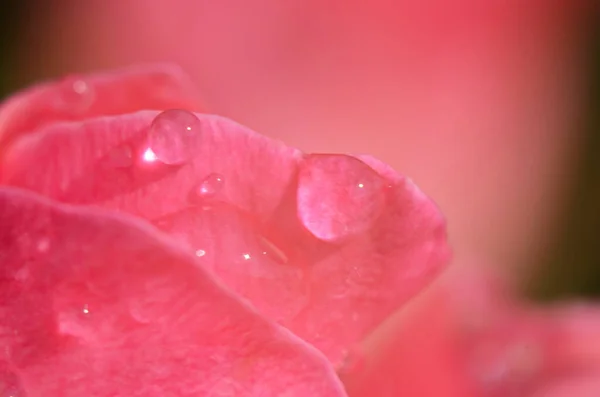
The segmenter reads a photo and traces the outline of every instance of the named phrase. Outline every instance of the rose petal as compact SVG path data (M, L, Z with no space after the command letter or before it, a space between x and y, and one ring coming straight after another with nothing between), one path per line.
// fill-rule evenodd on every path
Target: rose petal
M81 120L97 116L123 114L145 109L163 110L169 108L184 108L197 111L202 108L199 98L189 78L175 65L148 65L116 70L95 74L68 77L62 80L40 84L25 90L9 98L0 108L0 147L5 145L22 134L29 133L40 127L56 121Z
M600 395L600 373L592 374L569 377L563 379L559 379L544 385L538 390L525 397L596 397Z
M440 296L429 297L424 310L420 297L417 303L412 303L408 308L390 318L362 344L361 351L365 353L364 366L354 369L340 368L340 376L350 397L368 397L372 396L385 397L477 397L474 382L465 375L465 362L450 330L454 320L448 307L448 301Z
M3 187L0 191L0 255L2 259L0 280L0 383L30 397L61 396L225 396L345 396L344 392L332 369L321 354L282 328L262 318L222 287L211 276L196 265L193 257L144 224L128 218L99 211L58 205L23 191Z
M600 320L598 309L590 306L568 306L548 309L529 305L521 301L496 279L487 274L469 272L448 272L435 285L389 319L364 341L357 350L363 353L363 366L350 368L342 366L339 373L351 397L373 396L445 396L518 397L556 395L590 395L598 390L598 385L589 381L600 375L600 352L596 349ZM566 394L571 389L573 394Z
M179 165L162 164L146 144L155 112L139 112L135 114L53 125L17 143L6 156L0 182L33 190L64 202L97 205L135 215L154 222L158 227L179 239L202 258L201 263L213 270L230 286L247 298L264 314L275 319L320 349L334 362L340 362L347 349L359 341L397 308L429 282L449 259L444 220L436 206L411 182L372 158L341 155L307 155L255 133L231 121L216 116L198 115L200 124L194 157ZM316 222L320 219L327 223L325 230ZM319 193L325 206L319 207Z
M551 308L545 313L549 325L553 330L555 337L561 342L552 346L553 365L556 371L594 371L600 373L600 338L600 306L589 304L563 304L558 307Z

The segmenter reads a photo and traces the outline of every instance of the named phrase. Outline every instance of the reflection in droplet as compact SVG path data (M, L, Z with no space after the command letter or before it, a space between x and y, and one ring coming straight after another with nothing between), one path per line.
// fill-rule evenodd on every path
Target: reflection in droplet
M191 160L198 149L201 141L200 121L193 113L183 110L174 109L162 112L153 120L148 133L148 141L149 147L156 158L163 163L173 165L179 165L187 162Z
M328 241L336 241L345 237L367 231L381 214L385 205L385 187L388 183L379 174L365 163L354 157L343 155L310 155L305 157L300 169L297 196L298 206L297 210L298 216L303 225L316 237Z

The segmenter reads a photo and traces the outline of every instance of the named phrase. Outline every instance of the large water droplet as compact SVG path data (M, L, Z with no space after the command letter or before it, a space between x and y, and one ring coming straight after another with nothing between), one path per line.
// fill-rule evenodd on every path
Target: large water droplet
M328 241L336 241L352 235L367 231L381 214L385 205L385 188L388 184L379 174L366 164L356 158L345 155L308 155L304 160L300 168L297 194L298 216L303 225L317 238Z
M90 107L95 99L95 93L93 88L86 80L76 77L67 77L60 83L58 100L56 104L58 107L66 109L76 113L85 111Z
M158 161L172 165L179 165L187 162L191 160L196 152L201 141L201 125L200 120L192 113L184 110L175 109L162 112L152 122L148 135L148 142L149 148Z

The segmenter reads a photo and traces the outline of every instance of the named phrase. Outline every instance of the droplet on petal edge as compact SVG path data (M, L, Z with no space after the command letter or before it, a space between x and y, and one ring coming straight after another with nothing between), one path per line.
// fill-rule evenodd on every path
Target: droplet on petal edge
M152 153L152 156L148 150L144 154L144 158L148 161L153 157L166 164L173 165L178 165L186 163L192 159L202 140L200 120L192 113L188 111L176 109L163 111L156 116L151 125L148 134L148 141L149 149Z
M297 196L298 207L297 212L300 221L315 237L327 241L337 241L346 237L364 232L371 228L383 210L386 198L385 192L386 182L377 172L359 159L345 155L336 155L315 154L306 156L300 167Z

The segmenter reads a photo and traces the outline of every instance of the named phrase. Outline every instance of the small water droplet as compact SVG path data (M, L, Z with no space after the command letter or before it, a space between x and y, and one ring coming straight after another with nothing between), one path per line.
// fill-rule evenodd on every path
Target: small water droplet
M385 206L387 182L374 170L366 164L358 159L347 155L310 155L305 157L300 169L297 196L298 206L297 210L300 221L317 238L328 241L337 241L351 235L359 234L368 230L381 214Z
M84 79L76 77L67 77L60 83L59 98L57 105L62 108L67 108L74 112L81 112L87 110L93 102L95 98L95 94L91 85Z
M288 260L288 256L284 252L284 247L278 247L264 236L261 229L262 224L250 214L232 205L216 200L210 207L192 206L169 216L170 222L163 230L201 259L197 261L202 268L212 271L227 285L241 295L256 303L258 309L267 309L266 315L277 320L284 318L289 319L298 313L306 304L309 292L306 284L304 269Z
M166 164L173 165L179 165L187 162L191 160L198 149L201 139L200 131L201 127L199 119L192 113L184 110L175 109L162 112L155 118L150 127L148 135L148 144L156 159Z
M197 192L200 196L205 197L209 197L213 196L218 193L221 189L223 185L223 177L219 174L213 173L208 176L199 186Z

